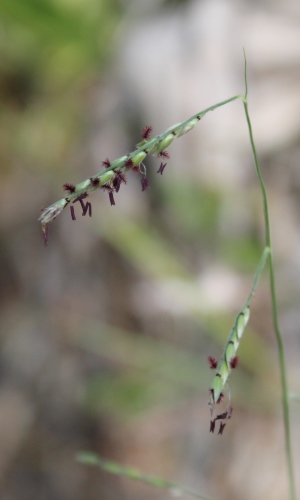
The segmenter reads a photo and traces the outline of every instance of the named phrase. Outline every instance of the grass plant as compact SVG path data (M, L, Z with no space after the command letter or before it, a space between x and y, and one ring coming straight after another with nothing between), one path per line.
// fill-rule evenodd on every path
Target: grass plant
M111 205L115 204L115 195L123 184L127 182L126 173L132 171L141 175L141 186L143 191L147 190L148 184L146 169L143 163L148 154L155 154L161 161L157 173L163 175L169 155L166 148L170 146L175 139L181 137L196 126L208 112L213 111L236 100L242 100L247 123L254 164L262 196L265 228L265 243L257 270L254 276L253 284L249 294L237 316L225 346L224 353L218 363L213 357L209 359L211 367L216 370L210 390L210 403L212 416L215 407L224 396L223 392L226 388L231 371L237 364L237 350L250 315L250 303L264 268L267 264L269 275L271 300L274 329L277 345L281 383L282 406L289 487L289 500L296 500L295 484L293 467L289 410L289 399L283 338L279 326L270 224L267 195L257 155L249 112L248 102L247 64L245 56L245 95L240 94L213 105L197 113L185 121L169 127L164 133L151 138L152 126L146 126L142 134L142 139L131 153L111 161L107 159L103 163L103 170L96 175L87 179L76 185L66 183L64 187L67 195L43 210L39 218L42 225L42 230L45 244L48 244L48 236L49 224L69 205L73 221L76 217L74 203L81 206L83 217L87 214L92 215L92 205L85 200L92 192L98 189L105 190L108 194ZM207 498L163 479L154 477L149 477L133 469L126 468L89 453L81 453L78 458L81 463L98 466L107 471L145 482L149 484L172 492L185 493L198 498ZM213 418L210 425L211 433L215 430L216 421L220 420L219 434L223 433L226 419L231 418L232 408L229 400L227 410Z

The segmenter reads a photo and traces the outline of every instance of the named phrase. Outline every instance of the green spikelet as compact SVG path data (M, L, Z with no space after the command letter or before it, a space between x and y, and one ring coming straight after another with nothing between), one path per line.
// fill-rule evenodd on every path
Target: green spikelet
M222 394L231 370L231 361L235 358L238 347L242 336L249 319L250 315L250 309L248 305L242 309L237 318L234 326L229 336L225 349L224 353L221 359L217 368L217 372L213 380L212 386L210 391L211 393L211 401L210 401L212 405L220 401Z
M143 151L140 152L131 157L131 159L133 166L136 166L140 164L145 158L147 154L147 153Z
M178 133L178 137L179 137L185 134L194 128L199 121L200 121L201 117L200 115L195 118L192 119L181 128Z
M160 153L168 147L173 141L175 137L175 132L171 132L173 133L168 134L159 144L156 150L157 155L158 154Z
M102 186L110 181L114 176L114 171L110 170L99 176L100 186Z

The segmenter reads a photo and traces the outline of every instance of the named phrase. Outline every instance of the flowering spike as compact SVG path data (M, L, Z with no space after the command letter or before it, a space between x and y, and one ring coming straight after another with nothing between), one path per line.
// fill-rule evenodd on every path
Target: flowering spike
M215 427L215 420L216 419L210 421L210 432L213 433L214 433Z
M212 384L213 393L210 400L212 405L218 402L226 383L232 368L236 367L237 363L237 359L233 363L234 366L231 366L231 362L236 356L236 352L240 342L243 333L250 316L250 310L247 304L242 310L237 317L236 321L232 330L230 333L228 341L224 353L218 366L218 372L215 377Z
M101 163L105 167L104 172L100 172L96 175L85 180L75 185L68 183L64 183L64 190L68 192L68 197L59 200L45 209L43 211L39 219L42 225L43 233L45 230L45 225L53 221L69 203L71 203L85 193L87 195L99 188L107 184L109 185L109 189L113 189L116 193L120 188L120 184L119 179L115 181L114 185L110 184L115 174L118 172L123 175L120 170L130 169L135 172L145 173L140 168L146 155L152 152L163 158L169 158L169 154L166 150L167 146L173 141L175 137L185 132L197 123L201 117L205 115L208 110L215 109L216 105L199 113L193 117L181 123L177 123L166 129L164 133L153 138L150 138L152 130L151 125L147 125L142 132L142 139L132 152L114 160L112 162L107 158ZM144 191L149 185L144 179L141 186ZM162 163L158 173L162 173L166 165ZM91 210L89 204L87 211Z
M141 135L141 137L145 140L149 139L152 131L153 129L151 125L146 125L148 126L145 126Z
M209 364L211 369L216 369L218 365L218 364L216 360L213 356L209 356L208 359Z

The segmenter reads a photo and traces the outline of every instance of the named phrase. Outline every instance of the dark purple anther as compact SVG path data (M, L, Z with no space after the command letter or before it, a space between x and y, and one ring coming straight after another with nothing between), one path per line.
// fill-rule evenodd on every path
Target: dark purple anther
M165 168L167 164L168 163L165 163L161 162L160 166L157 172L158 173L160 173L162 175Z
M226 423L222 422L221 421L219 430L218 435L222 435L225 427L226 425Z
M72 220L76 220L75 211L74 207L71 205L70 208L71 216Z
M109 193L109 197L111 206L114 205L115 205L114 194L113 196L113 191L110 191Z
M144 191L148 189L149 185L149 184L148 180L146 176L143 176L143 178L141 180L142 191Z

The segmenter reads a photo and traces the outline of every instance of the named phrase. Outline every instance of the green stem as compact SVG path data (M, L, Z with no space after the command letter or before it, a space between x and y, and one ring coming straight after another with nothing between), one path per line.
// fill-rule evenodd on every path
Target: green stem
M172 495L181 497L184 494L199 500L212 500L212 499L197 493L187 488L174 483L157 476L149 476L142 473L137 469L129 467L125 467L115 462L106 460L91 452L80 452L77 456L77 461L87 465L99 467L106 472L107 472L142 482L151 486L168 490Z
M252 288L245 303L243 307L243 309L250 305L250 302L255 292L258 282L258 281L266 263L268 256L269 258L270 252L270 247L266 246L264 250L260 261L254 278Z
M246 58L245 60L245 82L246 90L243 99L244 108L247 122L251 145L256 170L262 194L264 212L265 226L265 231L266 247L268 248L270 285L273 321L278 350L282 395L282 405L284 422L285 438L285 443L287 459L289 483L290 500L296 500L294 473L293 466L291 440L289 406L289 398L287 382L285 355L284 345L279 325L275 281L273 262L271 240L271 236L267 196L266 191L258 161L248 109L247 90Z

